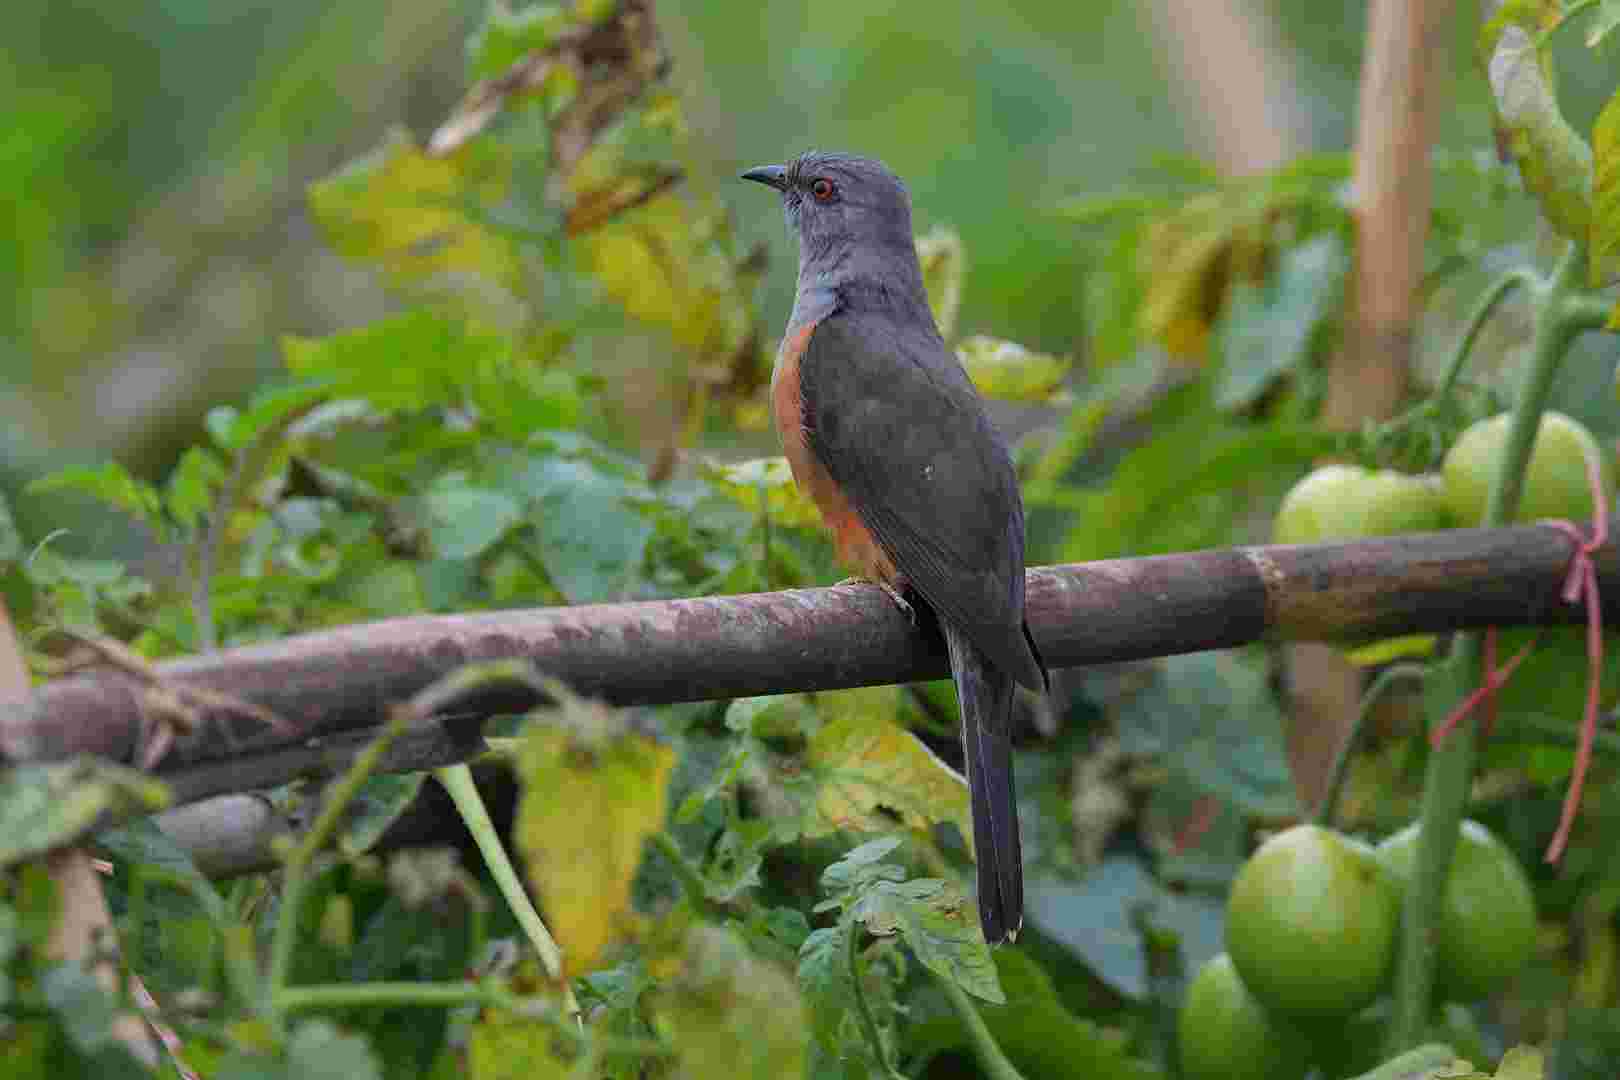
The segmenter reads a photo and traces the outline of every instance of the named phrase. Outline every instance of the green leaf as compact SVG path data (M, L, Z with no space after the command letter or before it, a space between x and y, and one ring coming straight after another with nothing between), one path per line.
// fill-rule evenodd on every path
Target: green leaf
M1194 892L1172 893L1133 856L1108 855L1079 882L1051 874L1033 874L1026 883L1026 918L1030 925L1084 962L1085 966L1120 996L1143 1002L1152 994L1149 945L1144 940L1145 926L1173 932L1188 970L1193 970L1223 949L1224 905L1216 896Z
M980 1006L980 1014L993 1037L1015 1066L1027 1077L1084 1077L1088 1080L1153 1080L1164 1075L1158 1068L1129 1056L1125 1036L1070 1013L1063 1004L1051 979L1023 949L1002 948L993 953L998 977L1007 999L1005 1004ZM918 1024L909 1039L924 1059L947 1049L972 1047L970 1036L953 1013Z
M904 842L899 836L886 836L864 843L851 850L824 870L820 882L823 891L833 894L857 887L876 876L892 876L899 869L881 862Z
M467 80L474 82L500 75L526 56L549 47L561 32L576 23L576 15L565 7L547 4L537 4L516 10L501 0L491 0L482 20L467 42Z
M1585 44L1590 48L1595 49L1599 47L1607 36L1620 26L1620 0L1601 0L1597 12L1588 23Z
M155 870L170 881L181 885L201 906L215 925L224 925L230 917L226 904L211 880L200 871L188 852L158 826L151 817L137 819L119 827L101 832L96 836L94 848L133 871L148 872Z
M539 556L553 582L572 602L606 601L615 598L640 566L654 526L632 500L644 493L592 462L546 458L531 469L524 487L539 500L531 512L540 537Z
M1246 410L1264 395L1275 380L1309 358L1309 345L1318 326L1336 309L1348 263L1339 234L1327 231L1281 254L1276 272L1262 284L1235 282L1224 314L1217 327L1215 342L1221 366L1216 385L1216 405L1224 411Z
M953 883L938 879L915 879L902 882L877 881L864 891L850 913L877 937L898 933L924 966L941 978L952 981L967 992L986 1001L999 1004L1006 1001L997 978L995 966L980 929L975 907Z
M1490 1080L1485 1074L1469 1070L1466 1063L1459 1061L1452 1047L1440 1044L1426 1044L1392 1058L1354 1080Z
M244 450L277 428L288 424L330 396L330 382L324 379L312 379L298 382L263 387L255 392L245 412L230 406L218 406L208 412L205 423L219 449L229 451Z
M839 1045L838 1030L852 999L852 990L848 964L848 935L855 930L848 921L840 919L837 926L813 930L798 951L798 982L807 1006L817 1040L829 1049L836 1050Z
M0 773L0 868L72 842L107 813L150 813L167 807L171 798L167 785L140 772L87 758L64 762L16 765Z
M814 718L808 698L800 694L784 694L735 699L728 704L724 717L724 725L729 731L758 738L780 738L797 736L814 730Z
M1225 652L1205 652L1160 660L1154 682L1120 703L1116 721L1125 751L1136 754L1164 753L1171 768L1197 791L1213 795L1254 815L1272 819L1298 812L1282 737L1282 718L1262 672Z
M192 531L197 528L203 516L212 508L218 489L222 487L228 478L228 471L223 461L212 451L197 446L186 450L171 476L167 486L165 501L171 517L185 530Z
M293 1075L313 1080L382 1080L382 1070L363 1036L345 1035L327 1019L315 1019L302 1022L293 1032L287 1046L287 1062Z
M369 851L387 830L414 801L427 774L422 772L371 776L358 790L348 806L344 825L338 844L344 854L352 857Z
M108 461L98 467L86 466L68 467L35 480L25 489L32 495L66 490L80 492L129 513L161 536L167 538L167 526L162 516L161 498L155 488L131 475L125 467L116 461Z
M92 1054L111 1044L115 1038L112 1027L117 1011L114 1000L101 985L94 974L79 963L70 961L48 968L41 981L41 987L47 1000L60 1019L71 1043L81 1053Z
M466 321L424 307L318 340L288 336L282 340L288 370L298 376L318 380L331 398L362 398L383 414L461 402L463 381L482 365L511 363L511 342L503 336L477 329Z
M1107 478L1106 488L1076 491L1068 507L1076 512L1059 557L1066 561L1083 561L1125 555L1145 555L1202 548L1230 542L1235 521L1253 516L1257 492L1280 491L1298 477L1299 470L1333 448L1337 437L1312 425L1284 423L1250 424L1233 422L1214 410L1208 381L1200 379L1172 390L1139 419L1153 428L1155 438L1128 453Z
M428 533L435 551L440 557L458 560L475 558L498 542L522 516L521 507L515 499L503 492L462 486L463 478L448 476L442 478L437 486L421 498L426 515Z
M1590 242L1590 283L1596 288L1620 271L1620 90L1617 90L1598 116L1593 129L1593 207ZM1620 4L1616 4L1616 18L1620 20Z

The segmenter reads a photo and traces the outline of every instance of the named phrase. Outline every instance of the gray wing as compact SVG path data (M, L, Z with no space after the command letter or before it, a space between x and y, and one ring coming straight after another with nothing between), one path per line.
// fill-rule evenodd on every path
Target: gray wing
M932 329L905 329L885 314L836 312L816 325L799 365L807 444L906 579L939 616L952 622L996 664L1030 689L1042 690L1046 676L1024 628L1024 519L1016 475L1006 446L962 368Z

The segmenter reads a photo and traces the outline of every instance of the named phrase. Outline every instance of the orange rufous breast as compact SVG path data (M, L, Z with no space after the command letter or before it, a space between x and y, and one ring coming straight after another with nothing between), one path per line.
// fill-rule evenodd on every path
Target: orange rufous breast
M898 584L901 580L892 560L866 527L840 487L814 455L806 438L800 376L800 361L816 327L815 321L791 329L782 342L772 381L772 403L775 420L796 485L815 502L827 527L831 531L840 561L870 580Z

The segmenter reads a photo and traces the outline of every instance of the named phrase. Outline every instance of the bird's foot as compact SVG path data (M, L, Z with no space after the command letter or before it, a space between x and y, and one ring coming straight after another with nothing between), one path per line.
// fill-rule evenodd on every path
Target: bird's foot
M867 584L879 587L899 609L914 627L917 622L916 613L914 607L904 596L899 587L882 580L876 580L858 576L854 576L839 581L837 585Z

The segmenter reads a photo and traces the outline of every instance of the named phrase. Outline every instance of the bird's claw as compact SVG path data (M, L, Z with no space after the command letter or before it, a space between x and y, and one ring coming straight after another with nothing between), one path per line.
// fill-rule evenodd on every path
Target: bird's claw
M840 586L858 584L876 585L883 591L913 626L917 625L917 619L914 607L904 596L900 590L886 581L869 579L857 576L843 579L836 584Z

